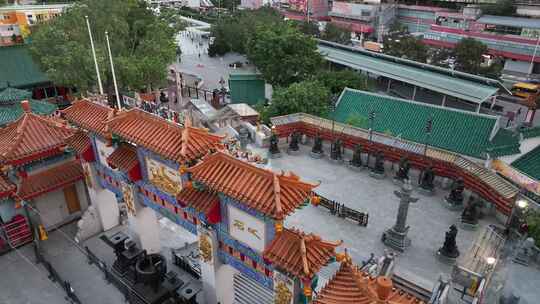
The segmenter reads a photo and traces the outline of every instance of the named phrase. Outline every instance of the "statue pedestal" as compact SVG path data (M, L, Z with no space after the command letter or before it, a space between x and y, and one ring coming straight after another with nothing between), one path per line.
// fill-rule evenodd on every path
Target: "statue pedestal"
M380 173L372 170L372 172L371 170L369 174L370 176L371 177L377 179L383 179L385 178L385 174L384 172Z
M390 228L383 233L382 238L383 243L388 246L392 248L401 252L404 252L406 248L410 246L411 245L411 241L407 236L407 230L404 232L400 232L393 229L395 228Z
M311 157L315 159L320 159L325 155L322 153L318 153L311 151L310 154Z
M352 170L357 171L362 171L364 168L364 166L357 166L353 165L350 163L348 163L347 166L349 168Z
M268 152L268 158L270 159L274 159L281 158L282 156L282 154L280 152L276 153L272 153Z
M449 210L456 211L463 209L463 203L461 202L455 202L451 200L447 197L445 197L443 201L444 206L448 208Z
M288 149L287 152L287 154L292 155L297 155L301 154L301 150L300 149L296 150L294 150Z
M449 264L453 264L455 263L457 258L459 255L459 250L456 255L456 253L450 254L443 251L443 248L440 248L437 252L437 256L440 261Z
M418 187L417 189L419 193L420 193L426 196L433 196L435 192L435 190L434 188L430 189L427 189L422 187Z

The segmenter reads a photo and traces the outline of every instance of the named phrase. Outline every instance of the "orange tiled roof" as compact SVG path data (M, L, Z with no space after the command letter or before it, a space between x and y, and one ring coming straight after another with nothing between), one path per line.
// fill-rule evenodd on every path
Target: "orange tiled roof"
M29 199L61 188L71 184L83 178L83 171L80 163L76 160L72 160L49 169L32 175L30 175L22 180L18 195L23 199Z
M70 107L63 110L62 111L64 117L69 121L87 130L97 133L106 138L110 135L107 129L106 121L114 116L114 109L107 106L96 103L86 99L85 99L74 102Z
M192 127L183 128L162 118L138 109L133 109L121 113L107 123L112 132L128 140L146 148L168 159L176 161L181 163L194 160L205 155L211 150L222 149L221 141L223 137L209 133L205 130Z
M287 175L283 173L277 174L269 170L262 169L242 161L222 152L217 152L204 158L202 162L190 168L189 171L194 179L204 183L214 190L225 194L245 203L249 207L273 218L278 219L282 219L286 216L291 213L308 199L315 185L300 181L299 177L293 174Z
M386 277L373 278L366 273L362 271L347 258L346 261L342 262L339 270L319 293L313 303L316 304L365 304L375 303L386 304L408 304L425 303L411 295L393 287L392 281Z
M7 177L2 174L0 174L0 198L8 196L14 191L15 191L16 187Z
M109 156L107 159L108 163L122 171L128 171L138 164L138 160L136 148L129 144L125 143L121 143Z
M181 202L184 205L190 206L199 212L208 213L215 207L215 204L219 204L219 197L214 193L207 191L201 191L192 187L183 189L177 196L177 200Z
M79 130L73 135L67 138L66 140L69 146L75 150L78 154L82 154L83 153L91 146L91 142L90 139L86 133L85 131Z
M336 255L335 250L337 246L341 245L341 241L332 243L332 242L323 241L319 236L312 234L307 234L298 230L285 229L281 232L277 233L271 243L263 253L264 258L272 263L274 266L300 278L304 278L311 279L314 275L318 273L321 268L328 263L330 259Z
M46 153L51 150L60 148L66 146L66 139L74 134L75 130L65 125L58 120L40 116L30 113L25 113L19 119L9 124L4 128L0 130L0 161L9 162L13 162L22 161L27 158Z

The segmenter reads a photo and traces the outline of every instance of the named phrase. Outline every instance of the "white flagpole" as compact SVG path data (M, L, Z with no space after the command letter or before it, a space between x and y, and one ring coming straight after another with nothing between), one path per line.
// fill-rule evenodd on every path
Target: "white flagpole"
M107 30L105 33L109 56L114 85L116 98L118 109L119 110L123 109L122 108L120 100L119 95L117 84L114 67L110 45L109 38Z
M95 68L97 76L98 85L100 94L102 95L104 94L101 79L98 64L96 56L96 54L93 39L91 30L88 16L85 16L87 26L90 39L91 46Z

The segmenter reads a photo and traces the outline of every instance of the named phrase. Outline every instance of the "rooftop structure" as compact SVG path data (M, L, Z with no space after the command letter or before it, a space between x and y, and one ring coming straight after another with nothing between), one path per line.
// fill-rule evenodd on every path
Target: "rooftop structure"
M66 146L66 139L74 134L75 130L68 127L62 122L47 118L44 118L32 113L24 113L22 117L0 130L0 161L4 163L17 164L17 165L51 156L57 153Z
M503 155L519 153L519 137L511 132L500 128L497 117L432 105L361 91L346 88L338 101L334 117L338 121L346 123L351 116L357 115L365 119L365 128L369 128L367 120L371 111L375 112L375 118L373 122L373 129L379 132L389 132L395 136L419 143L427 143L432 146L476 158L495 157ZM426 135L426 123L431 118L433 127L428 139Z
M395 57L352 48L334 43L324 41L320 41L318 48L327 60L354 69L371 73L437 92L446 95L455 97L470 102L477 104L488 101L489 98L496 94L500 87L500 83L495 80L420 63Z
M105 138L110 137L110 133L105 123L107 120L112 118L115 110L107 106L95 103L88 100L80 100L75 102L69 107L62 111L62 115L69 121L81 128L98 134Z
M32 58L26 46L22 45L18 46L0 47L0 90L10 86L21 88L28 88L51 83L50 81L44 73L39 68Z
M207 154L212 150L216 150L221 148L220 142L223 137L211 134L206 130L189 127L182 128L178 125L168 122L156 116L138 109L133 109L128 111L122 112L106 123L113 134L116 134L140 146L150 150L169 159L179 162L190 162L198 158Z
M234 103L246 103L250 105L254 105L260 102L265 100L265 82L260 74L252 73L231 73L229 76L228 83L231 96L231 101Z
M294 229L285 229L281 232L278 232L276 236L263 253L264 258L277 267L302 279L306 278L311 279L318 273L323 266L327 265L330 260L336 256L335 249L343 242L329 242L322 240L319 236L312 234L307 234L301 231Z
M424 302L407 293L394 287L391 279L383 276L377 277L373 277L359 269L359 267L353 264L349 256L346 255L341 264L339 269L325 286L321 289L313 303L316 304L345 304L368 303L395 304L419 304Z
M315 185L300 181L299 177L292 174L278 174L271 171L259 168L237 159L225 153L219 152L206 157L202 162L189 169L194 179L203 182L218 191L245 202L249 207L277 220L282 220L288 215L305 202Z
M540 145L538 147L523 155L515 161L511 163L511 166L532 178L540 182Z

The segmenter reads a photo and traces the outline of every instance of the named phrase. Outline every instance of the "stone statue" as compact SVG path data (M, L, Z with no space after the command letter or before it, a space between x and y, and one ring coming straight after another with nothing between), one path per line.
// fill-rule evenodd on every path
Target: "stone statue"
M336 160L341 160L342 158L342 143L341 139L337 138L333 143L331 147L331 156L330 154L331 159Z
M448 229L450 230L445 233L445 240L443 245L444 246L439 249L438 253L443 256L453 259L457 258L460 254L456 243L456 239L458 231L457 227L455 225L451 225Z
M362 151L362 146L359 144L357 144L354 149L352 161L351 159L350 164L351 165L355 167L361 167L362 165L362 155L361 157Z
M464 182L462 178L458 178L457 180L453 182L451 186L451 190L449 196L448 195L447 200L450 204L457 205L462 205L463 203L463 192L465 187L464 186Z
M517 251L513 260L515 262L523 265L528 266L534 253L535 242L533 238L529 237L523 241L522 242L517 250Z
M383 151L380 150L376 153L375 158L375 165L372 171L377 174L384 174L385 171L384 166L384 155Z
M296 131L291 134L291 140L289 144L289 151L299 151L299 144L301 136L302 135L298 132Z
M432 191L434 188L434 184L433 184L435 176L434 171L432 166L428 166L423 172L421 176L420 185L421 188L425 190Z
M269 151L271 155L276 155L280 154L280 151L278 145L279 139L276 133L272 133L270 140L270 142Z
M461 217L461 222L469 224L474 225L478 224L478 216L477 203L473 197L471 196L467 205L463 211Z
M312 149L312 153L322 154L323 152L323 140L319 133L318 132L314 140L314 144Z
M382 240L386 245L402 252L408 247L410 246L411 242L407 235L409 227L406 223L410 204L418 202L418 198L411 196L412 190L411 184L409 180L405 180L401 187L400 191L394 191L394 194L400 199L397 217L395 225L391 228L385 231L382 236Z
M410 165L407 156L402 156L399 162L399 167L397 172L395 178L400 181L408 180L409 178L408 174L410 169Z

